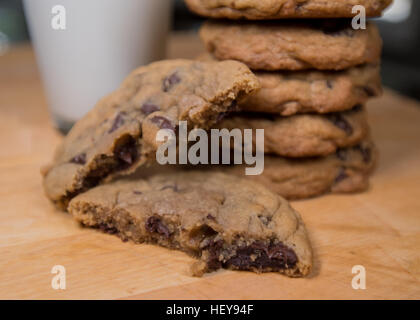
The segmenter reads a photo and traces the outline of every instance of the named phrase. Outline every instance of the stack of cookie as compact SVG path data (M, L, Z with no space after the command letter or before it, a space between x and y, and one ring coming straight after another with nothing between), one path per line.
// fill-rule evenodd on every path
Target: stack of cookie
M231 20L210 20L201 27L200 35L210 55L204 59L233 60L241 61L253 70L259 79L263 89L239 104L239 111L219 123L219 127L247 129L265 129L265 169L262 175L253 177L289 199L305 198L329 192L354 192L366 189L376 158L374 146L369 137L369 130L364 105L368 99L381 94L380 61L382 42L377 28L373 22L367 22L365 28L357 29L352 28L353 6L357 4L364 6L367 17L379 16L392 0L290 1L261 0L257 1L224 0L218 1L206 0L185 0L191 10L201 15L213 18L226 18ZM233 167L226 170L244 174L242 168ZM301 18L296 20L282 18Z

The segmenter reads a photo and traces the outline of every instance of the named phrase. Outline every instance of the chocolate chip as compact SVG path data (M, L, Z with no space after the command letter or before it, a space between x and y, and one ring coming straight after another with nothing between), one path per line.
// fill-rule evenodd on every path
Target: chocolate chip
M348 177L347 173L346 173L344 168L340 168L340 169L339 173L335 179L334 183L338 183L342 181L347 178L348 178Z
M121 149L118 153L118 157L126 163L131 165L133 163L134 157L132 151L128 149Z
M176 184L174 185L167 185L161 188L160 191L162 191L168 189L172 189L174 192L178 192L179 190L177 185Z
M257 241L250 245L238 248L235 255L226 261L226 266L233 266L241 270L248 270L252 268L263 269L269 268L272 270L276 270L288 268L293 268L296 264L298 260L294 251L281 243L273 244L267 244ZM252 254L256 256L254 259L251 259Z
M287 266L294 266L297 262L297 257L294 251L293 251L281 243L274 245L272 245L268 248L267 253L268 257L271 259L285 260Z
M152 103L147 102L142 105L141 110L145 115L148 115L152 113L160 110L160 108L156 105Z
M163 83L163 87L162 87L164 92L168 92L174 85L178 84L181 80L176 71L174 73L164 79Z
M138 151L137 144L134 138L130 137L127 142L115 148L114 153L114 154L119 161L119 169L124 169L133 164L136 160L138 156Z
M148 232L153 233L157 233L164 236L167 240L169 238L171 233L170 232L166 225L162 222L160 218L155 216L150 216L147 220L145 224L145 227Z
M248 270L254 268L261 270L269 268L270 270L274 271L287 268L293 268L298 261L298 259L294 251L281 243L276 243L266 244L261 241L256 241L249 245L240 247L224 262L220 262L220 257L223 247L223 240L215 241L212 238L204 249L208 251L208 256L207 265L210 270L215 270L223 266L232 267L242 270Z
M70 163L78 164L82 165L86 164L86 154L84 153L77 155L73 158L70 161Z
M241 270L247 270L252 266L253 262L248 254L244 254L239 252L237 255L229 259L226 263L229 266L234 266Z
M114 120L114 121L108 133L112 133L113 132L119 128L125 123L125 119L124 118L126 114L126 112L121 112L119 113L118 113Z
M204 249L206 249L209 253L207 262L207 266L210 271L212 270L216 270L222 267L222 263L223 262L219 261L220 252L223 247L223 242L222 240L214 241L214 239L211 239L208 244Z
M133 194L137 195L141 195L144 194L140 191L135 190L134 189Z
M328 115L327 118L336 126L344 131L349 135L350 135L353 133L353 129L349 122L340 114L337 113L333 114L335 113Z
M360 152L362 156L363 160L365 163L369 163L371 161L372 157L372 151L371 149L366 147L366 148L360 145L359 146L355 146L354 149Z
M267 245L260 241L256 241L249 245L249 248L252 250L249 252L255 252L257 253L261 251L261 252L265 252L267 248Z
M213 215L209 214L207 215L207 219L212 220L216 220L216 219Z
M330 80L326 80L326 86L330 89L334 88L333 87L333 82Z
M161 129L169 129L173 131L175 131L175 127L172 125L171 121L164 117L160 116L156 116L151 119L151 122L155 124Z

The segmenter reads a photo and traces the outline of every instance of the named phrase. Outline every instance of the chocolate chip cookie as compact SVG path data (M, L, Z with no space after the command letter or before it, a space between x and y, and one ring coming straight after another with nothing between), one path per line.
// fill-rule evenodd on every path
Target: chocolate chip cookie
M239 177L227 175L222 173L193 171L157 175L147 179L127 179L100 186L79 195L71 201L68 208L76 220L87 226L96 228L119 236L124 240L131 240L137 243L156 243L162 246L184 251L201 259L191 267L194 275L200 276L204 273L223 268L238 270L251 270L257 272L278 272L293 277L305 276L310 272L312 263L312 253L300 215L289 206L288 202L263 186Z
M276 21L255 23L249 22L209 21L204 24L200 31L201 37L208 51L220 60L231 59L243 62L252 69L269 71L284 70L301 70L308 69L331 70L341 70L363 64L378 64L380 60L382 42L376 25L372 22L368 23L366 29L354 30L351 26L351 20L342 20Z
M287 117L275 116L267 114L239 113L226 118L216 126L220 129L224 128L231 130L237 128L242 130L247 129L264 129L264 152L276 154L281 156L292 157L324 156L335 152L337 149L352 146L357 144L366 138L369 132L369 128L364 108L358 106L349 111L322 115L314 114L304 114ZM255 149L255 140L253 143Z
M344 71L318 71L282 72L257 72L256 74L261 84L261 89L254 94L243 101L239 106L241 110L252 112L263 112L277 114L284 116L288 116L300 113L328 113L342 111L350 109L356 105L365 103L370 98L380 96L382 91L380 72L379 66L369 65L363 66L350 68Z
M376 65L363 65L340 71L286 71L268 72L260 71L255 73L261 85L261 89L241 102L239 109L244 111L270 113L288 116L299 113L327 113L347 110L356 105L365 103L369 98L376 97L382 94L380 67ZM201 61L215 61L214 57L209 54L203 54L197 58Z
M295 0L230 0L186 0L188 7L194 12L203 16L215 18L242 19L243 18L252 20L271 19L294 18L343 18L356 16L352 11L353 6L360 5L365 7L367 17L373 17L380 16L382 12L393 0Z
M299 199L308 198L331 192L334 193L351 193L365 191L369 185L369 177L375 166L378 154L372 142L367 141L356 146L345 149L340 149L334 154L324 157L297 159L289 159L271 156L266 156L264 171L261 175L253 176L246 176L246 179L264 184L271 190L288 199ZM243 166L228 166L223 169L224 172L240 176L244 176L244 170Z
M42 170L44 177L44 187L47 195L59 208L65 208L69 200L78 194L95 186L105 179L120 174L130 173L153 157L157 146L155 139L156 133L159 129L175 130L179 120L187 121L190 128L198 127L207 128L212 125L226 112L235 107L237 101L259 88L259 82L246 66L236 61L212 62L203 62L184 60L168 60L154 63L138 69L131 73L118 90L101 100L84 118L77 122L56 151L52 164Z

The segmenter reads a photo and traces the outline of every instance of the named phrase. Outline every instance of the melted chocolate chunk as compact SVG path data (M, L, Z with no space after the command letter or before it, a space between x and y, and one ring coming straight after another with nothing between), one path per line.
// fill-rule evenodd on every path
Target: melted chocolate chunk
M329 114L327 118L336 126L344 131L349 135L350 135L353 133L353 129L349 122L340 114L338 113Z
M135 190L134 189L133 194L137 195L141 195L144 194L140 191Z
M242 247L237 249L236 255L227 260L225 264L228 266L233 266L241 270L248 270L251 268L264 269L269 268L275 270L285 269L294 267L298 260L294 251L281 243L267 245L257 241L250 245Z
M260 241L256 241L248 246L239 247L236 251L236 254L224 262L220 261L220 256L223 246L223 240L216 241L210 240L205 249L208 250L209 256L208 255L207 265L210 271L218 269L225 265L227 267L232 266L241 270L250 270L251 268L255 268L261 270L269 268L275 271L294 267L298 260L294 251L281 243L275 244L265 244Z
M347 178L348 178L348 177L347 173L346 173L344 168L340 168L340 172L339 173L335 179L334 183L338 183L342 181Z
M108 156L104 158L106 159L98 160L97 167L89 172L83 181L83 185L78 189L73 192L66 194L66 198L71 199L83 192L98 185L104 177L108 176L107 175L117 171L126 169L138 159L138 147L136 142L133 137L129 137L124 143L114 149L113 158L111 162ZM85 154L81 159L86 158ZM76 161L81 161L80 159Z
M164 79L162 88L164 92L168 92L172 87L180 82L181 82L181 80L176 71L174 73Z
M126 112L121 112L119 113L118 113L114 120L114 121L108 133L112 133L113 132L122 126L125 122L125 118Z
M170 232L166 225L162 222L160 218L155 216L150 216L147 220L145 224L145 227L148 232L153 233L158 233L159 235L163 235L167 240L170 236Z
M124 169L128 167L134 163L137 160L138 156L137 144L134 138L130 137L128 141L122 145L116 148L115 147L114 154L115 156L119 162L118 168L116 169Z
M220 252L223 247L223 242L222 240L214 241L212 238L209 242L208 246L204 248L207 249L209 254L207 262L207 266L210 271L216 270L222 267L222 263L219 259Z
M171 121L164 117L160 116L156 116L151 119L151 122L155 124L161 129L169 129L173 131L175 131L175 127L172 125Z
M77 155L73 158L70 161L70 163L78 164L82 165L86 164L86 154L84 153Z
M147 102L142 105L141 110L145 115L148 115L152 113L160 110L160 108L156 105L152 103Z

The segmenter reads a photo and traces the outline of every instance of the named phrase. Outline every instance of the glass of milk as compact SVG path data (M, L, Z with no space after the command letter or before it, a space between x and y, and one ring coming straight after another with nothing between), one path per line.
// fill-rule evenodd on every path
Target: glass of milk
M74 123L90 110L100 98L116 89L125 77L136 67L164 58L166 40L171 14L171 0L24 0L24 8L30 32L53 121L60 130L68 131Z

